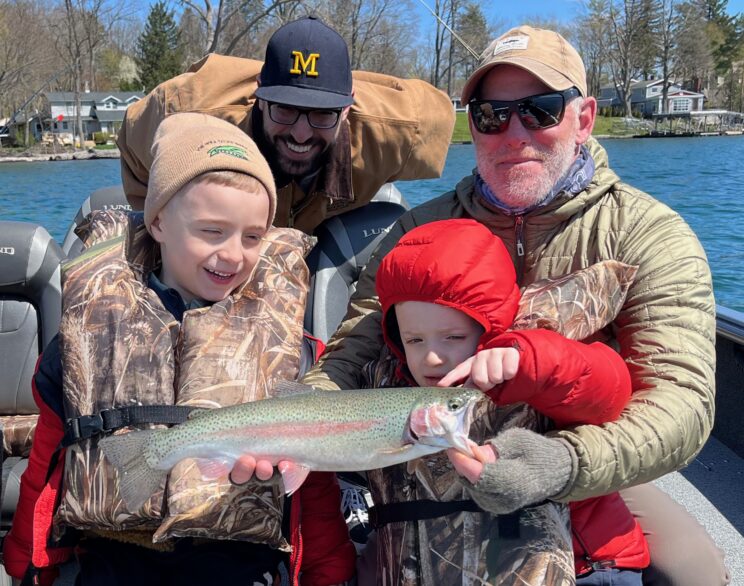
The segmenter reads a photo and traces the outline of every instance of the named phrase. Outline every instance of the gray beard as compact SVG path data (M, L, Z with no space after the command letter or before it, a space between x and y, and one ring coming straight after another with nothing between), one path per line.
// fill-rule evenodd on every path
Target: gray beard
M520 209L532 207L538 205L548 196L555 185L568 171L576 158L576 147L573 141L558 145L557 149L550 152L532 148L543 161L543 171L537 174L522 170L511 170L506 177L495 172L496 161L500 159L495 153L477 153L477 165L479 173L498 200L511 209Z

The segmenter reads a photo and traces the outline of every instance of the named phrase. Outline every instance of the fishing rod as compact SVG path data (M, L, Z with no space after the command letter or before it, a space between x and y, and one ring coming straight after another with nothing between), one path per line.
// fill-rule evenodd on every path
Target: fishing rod
M47 79L39 89L35 92L18 108L13 112L5 126L0 126L0 134L2 131L9 132L11 124L15 123L16 116L25 109L26 106L39 95L42 91L59 77L71 69L72 65L55 73L51 78Z
M448 30L451 34L470 54L477 62L480 57L449 25L434 11L422 0L418 0L420 4L426 8L437 20L440 23Z

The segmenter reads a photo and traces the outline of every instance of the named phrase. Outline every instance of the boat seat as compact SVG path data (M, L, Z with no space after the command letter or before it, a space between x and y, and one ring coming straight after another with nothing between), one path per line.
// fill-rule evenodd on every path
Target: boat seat
M345 315L349 299L355 290L357 280L379 242L402 213L409 209L409 205L394 184L389 183L382 186L370 203L365 206L328 219L317 228L315 232L318 242L308 256L307 262L311 275L310 289L304 323L305 329L324 342L333 334Z
M2 524L9 523L17 501L17 481L29 455L38 411L33 399L31 381L39 355L58 330L61 314L60 263L64 256L62 250L43 227L25 222L0 221L0 426L2 430L2 489L0 493L0 508Z
M76 234L75 230L92 211L101 210L122 210L126 211L131 210L131 205L127 202L122 185L116 185L95 190L83 202L67 231L62 245L62 249L68 259L72 259L79 255L82 250L83 246L81 241Z

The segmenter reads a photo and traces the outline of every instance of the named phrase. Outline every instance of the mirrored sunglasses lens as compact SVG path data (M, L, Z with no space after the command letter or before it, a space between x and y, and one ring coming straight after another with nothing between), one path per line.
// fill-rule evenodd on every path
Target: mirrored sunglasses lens
M521 121L527 128L532 129L546 128L559 124L562 118L564 107L564 100L562 95L558 94L549 94L535 97L524 101L519 104L519 112Z
M474 104L471 107L473 122L480 133L498 133L503 131L508 125L510 115L510 111L508 107L494 107L494 103L489 102Z

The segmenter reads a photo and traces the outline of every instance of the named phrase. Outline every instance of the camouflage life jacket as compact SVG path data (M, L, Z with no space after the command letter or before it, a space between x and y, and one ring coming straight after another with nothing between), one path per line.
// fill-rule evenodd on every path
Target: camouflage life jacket
M575 583L569 513L567 506L552 502L524 509L515 515L500 517L478 509L470 497L444 451L408 463L366 472L375 507L371 511L370 520L376 521L375 509L384 511L387 504L419 501L414 507L437 507L429 502L447 503L453 507L441 515L423 519L387 522L377 527L377 584L415 586L434 584L513 585L520 584L567 586ZM546 429L547 421L528 406L521 404L501 408L490 402L480 402L474 413L469 437L480 444L508 427L520 427L540 431ZM371 387L404 386L405 382L396 379L397 359L385 349L380 361L369 365L365 374Z
M551 502L525 508L510 520L482 511L472 501L445 453L439 453L404 464L366 472L374 507L386 512L385 523L380 524L374 509L370 510L370 520L377 525L377 584L415 586L434 584L569 586L576 583L568 506ZM605 261L558 279L535 282L523 292L513 329L544 328L554 330L571 339L586 339L612 321L622 305L637 268L614 261ZM476 407L469 437L479 444L512 426L545 432L549 422L526 404L500 406L483 401ZM370 387L405 386L406 382L397 378L398 360L385 347L380 360L367 366L364 374ZM413 511L412 506L392 507L386 505L419 501L415 506L430 518L393 521L402 510ZM442 507L437 503L451 503L450 508ZM434 516L438 509L444 514Z
M157 248L144 227L142 214L107 211L94 213L87 227L84 253L63 267L63 316L60 328L65 415L69 419L105 414L108 409L139 405L181 405L198 408L212 408L265 399L277 380L294 380L298 373L303 330L302 325L309 277L304 257L313 239L293 229L270 229L261 246L260 257L251 279L226 299L207 307L185 311L181 324L166 310L157 294L147 286L147 275L158 265ZM281 532L284 495L279 482L233 486L226 477L204 482L193 460L184 460L173 468L166 485L137 511L128 511L117 490L117 474L98 448L99 435L71 444L65 452L64 487L55 519L56 535L63 526L117 532L134 528L150 535L155 528L154 542L178 535L252 541L286 549L288 545Z

